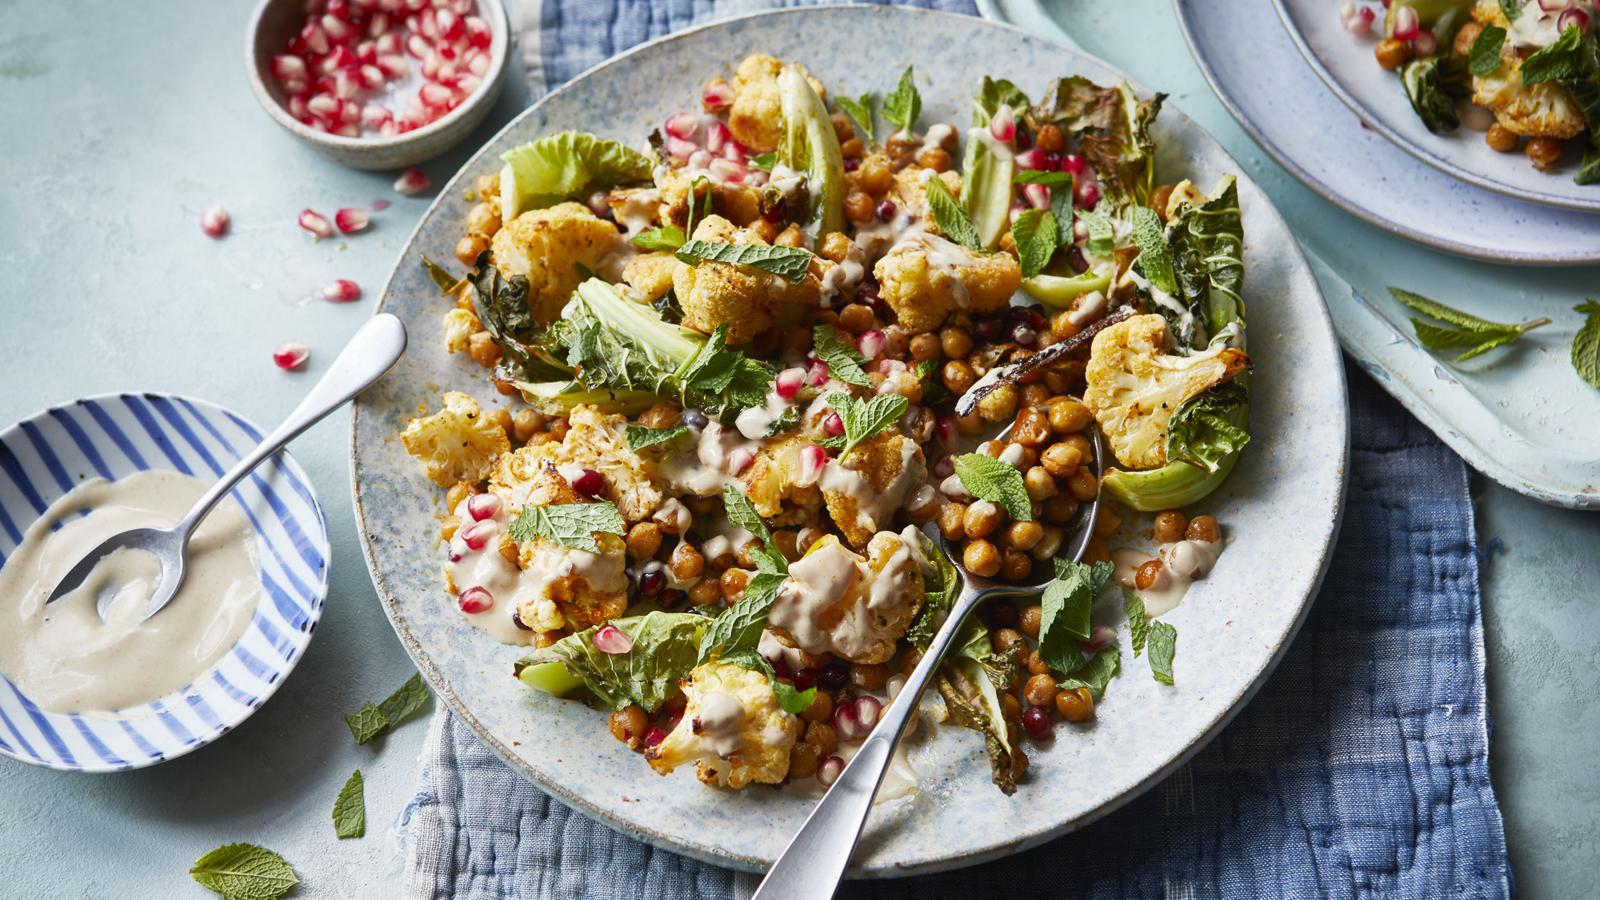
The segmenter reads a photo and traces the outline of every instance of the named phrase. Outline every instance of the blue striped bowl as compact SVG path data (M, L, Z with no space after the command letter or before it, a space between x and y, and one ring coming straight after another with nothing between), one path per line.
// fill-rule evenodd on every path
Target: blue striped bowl
M306 473L284 452L259 467L231 493L244 509L258 540L263 596L252 622L238 642L217 664L183 689L149 703L110 714L60 714L39 709L8 680L0 677L0 753L34 764L62 770L115 771L144 767L193 751L235 727L270 697L304 652L318 620L327 591L329 550L326 523ZM45 410L0 433L0 566L16 550L23 533L51 503L87 478L115 479L146 469L169 469L207 479L217 477L262 439L262 432L248 420L212 404L179 396L147 393L98 396Z

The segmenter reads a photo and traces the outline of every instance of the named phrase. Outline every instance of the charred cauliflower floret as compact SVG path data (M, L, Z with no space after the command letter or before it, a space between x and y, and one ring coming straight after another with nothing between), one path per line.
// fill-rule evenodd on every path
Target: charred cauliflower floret
M434 415L411 419L401 436L405 450L422 463L426 476L439 487L448 487L460 482L478 483L488 477L498 458L509 449L509 441L504 430L492 417L485 415L475 399L461 392L448 392L443 397L443 407Z
M955 311L990 312L1004 308L1021 283L1021 271L1016 257L1009 254L972 252L942 237L924 234L899 243L875 265L874 273L880 284L880 296L895 312L900 325L912 333L930 332L937 328Z
M814 256L809 272L800 283L794 283L750 266L713 262L701 262L693 266L681 262L674 272L675 294L684 313L683 326L708 334L724 323L728 326L727 342L731 345L742 345L773 326L777 315L786 307L815 306L819 301L822 274L834 264ZM737 228L725 218L713 214L696 225L693 238L716 243L765 244L754 232Z
M506 224L493 236L490 259L504 277L524 276L529 280L529 308L540 322L555 320L572 292L583 278L579 265L595 271L602 267L602 261L618 248L618 231L613 224L597 217L584 204L566 201L551 207L525 212Z
M747 494L759 514L776 526L798 525L809 521L822 502L821 493L814 479L809 483L802 483L804 467L801 459L802 449L810 443L799 435L786 435L763 446L744 475Z
M936 177L943 181L953 196L959 197L962 189L962 174L952 170L939 173L913 165L897 171L888 196L900 210L920 221L924 230L931 234L939 235L943 233L931 216L926 197L927 181Z
M662 222L684 226L688 220L691 192L697 204L703 204L707 191L711 196L711 211L740 226L750 225L760 218L762 211L762 190L751 186L702 179L697 187L694 182L698 176L692 176L683 169L659 169L656 176L657 191L660 199L659 217Z
M1100 331L1094 338L1085 374L1086 384L1083 399L1102 428L1119 463L1134 470L1152 469L1166 464L1166 440L1170 418L1184 402L1244 371L1251 364L1244 351L1228 347L1218 347L1189 356L1170 355L1166 320L1158 314L1136 315Z
M623 416L603 413L593 406L581 405L574 408L569 417L569 429L564 439L526 446L503 456L493 470L491 489L515 506L549 504L541 490L549 484L542 480L542 471L548 464L567 477L575 477L583 469L592 469L603 475L606 483L604 498L615 503L625 522L632 523L646 519L660 506L664 498L658 483L656 464L629 449L626 439L627 420Z
M1493 111L1500 126L1518 135L1567 139L1582 133L1587 126L1583 113L1567 88L1553 81L1527 86L1522 83L1521 74L1522 59L1512 41L1508 40L1501 46L1499 67L1487 76L1474 76L1472 101ZM1472 17L1481 24L1509 30L1511 26L1498 0L1480 0L1473 6Z
M886 531L876 534L868 544L865 559L845 546L833 534L823 538L788 568L788 577L775 596L769 615L769 628L780 642L814 654L830 653L856 663L871 664L886 662L925 600L920 551L897 534Z
M928 479L924 455L913 440L900 434L886 433L862 442L845 457L828 460L819 480L828 512L851 546L859 548L867 545L876 532L891 525L893 517L913 491Z
M470 310L457 307L448 311L443 317L443 325L447 353L468 352L471 334L483 329L476 315Z
M778 77L785 63L766 54L753 54L740 62L732 82L734 97L729 114L729 128L735 138L756 153L776 150L782 137L784 122ZM794 64L806 78L819 98L826 99L824 86L798 64Z
M657 745L645 751L650 767L664 776L679 766L694 761L698 779L709 785L739 789L751 783L780 784L788 773L790 753L800 731L800 720L780 707L766 674L731 664L714 661L695 667L684 687L687 703L679 724Z
M673 288L675 271L679 264L672 253L663 252L641 254L630 259L623 269L622 280L632 289L636 297L649 301L657 299Z

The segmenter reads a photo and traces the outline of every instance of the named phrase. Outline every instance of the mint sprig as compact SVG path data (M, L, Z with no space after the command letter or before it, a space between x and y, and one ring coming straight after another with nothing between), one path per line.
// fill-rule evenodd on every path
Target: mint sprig
M623 534L626 528L615 504L607 501L588 503L553 504L542 506L528 505L508 527L508 532L513 539L520 541L545 538L568 547L592 553L600 553L601 549L594 537L595 533Z
M190 874L196 882L229 900L275 900L289 892L299 881L290 864L275 852L247 843L230 843L218 847L201 856L191 867Z
M895 89L884 99L881 111L884 118L902 130L911 131L920 113L922 104L919 92L913 81L914 69L909 65L903 72Z
M738 265L746 265L771 273L793 283L804 281L813 255L809 251L799 248L758 244L732 244L693 239L686 241L676 254L679 260L693 266L706 261Z
M830 449L836 449L841 459L858 445L882 433L899 421L909 407L907 399L899 394L882 394L863 401L846 394L835 392L828 397L828 404L841 417L846 433L840 437L825 439L821 444Z
M1111 577L1114 567L1108 562L1099 562L1092 565L1060 559L1055 559L1056 578L1047 585L1041 597L1041 619L1038 648L1039 657L1053 670L1063 675L1076 671L1082 664L1082 657L1078 642L1091 640L1091 613L1095 599Z
M683 426L668 428L653 428L630 425L625 428L625 437L629 449L635 452L650 447L674 442L688 435L688 429Z
M1085 249L1091 257L1109 257L1115 250L1114 227L1106 217L1095 211L1077 211L1077 218L1084 223L1087 234Z
M431 696L419 672L411 677L401 688L378 704L366 703L357 712L345 715L346 722L358 744L364 744L392 730L424 707Z
M684 230L675 225L668 225L648 229L630 239L630 243L634 246L647 251L676 251L684 245L686 238Z
M1578 375L1591 386L1600 389L1600 301L1588 299L1583 303L1573 307L1575 311L1587 314L1585 322L1573 339L1571 350L1571 362Z
M874 120L872 108L873 94L869 92L856 98L840 95L833 98L836 106L853 120L865 143L870 144L874 139Z
M981 249L981 239L972 220L966 211L950 192L948 187L940 177L929 178L925 187L925 197L934 220L943 234L967 249L975 251Z
M1017 249L1022 276L1030 279L1038 274L1048 265L1058 246L1058 230L1056 217L1048 210L1030 209L1018 215L1011 225L1011 232Z
M1169 295L1176 295L1179 291L1170 248L1165 239L1163 226L1156 212L1143 206L1134 208L1132 216L1132 236L1141 253L1135 260L1142 273L1152 286Z
M1155 620L1150 623L1147 639L1148 659L1153 679L1168 686L1174 685L1173 666L1177 633L1175 627L1165 622Z
M1144 649L1147 641L1150 624L1143 601L1138 595L1125 588L1123 589L1124 607L1130 630L1130 638L1134 655L1138 657Z
M366 814L364 800L364 785L362 773L358 768L351 775L339 792L332 809L332 814L336 835L339 839L356 838L364 836L366 824Z
M1469 52L1469 70L1473 76L1486 77L1492 74L1500 65L1500 52L1507 34L1505 29L1495 26L1488 26L1483 29L1475 40Z
M1021 473L1014 467L1000 460L977 452L956 456L953 461L955 473L967 491L976 497L999 504L1016 521L1032 521L1031 503Z
M1543 317L1518 324L1499 323L1478 317L1406 290L1391 286L1389 290L1398 302L1428 318L1411 317L1418 343L1430 351L1464 348L1464 352L1454 358L1454 362L1463 362L1515 341L1528 331L1549 324L1551 319Z
M854 344L841 338L832 325L816 325L813 332L814 350L817 357L828 364L830 376L853 386L865 388L870 387L871 383L862 367L865 361Z

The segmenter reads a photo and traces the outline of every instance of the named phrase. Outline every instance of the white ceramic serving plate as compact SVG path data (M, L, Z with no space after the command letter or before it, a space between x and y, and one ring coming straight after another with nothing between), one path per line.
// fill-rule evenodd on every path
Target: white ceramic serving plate
M441 499L396 438L407 421L447 389L468 390L487 403L500 400L471 361L444 353L441 317L449 307L420 265L422 257L449 261L469 205L459 198L477 175L498 170L501 151L546 133L580 127L638 144L649 129L697 100L702 83L757 50L802 62L831 88L855 94L888 89L903 66L915 64L924 101L923 122L967 122L971 90L982 75L1007 76L1036 93L1053 77L1077 72L1108 84L1123 77L1102 62L1019 30L958 16L890 7L829 7L768 13L713 23L649 43L604 63L545 98L502 131L445 186L398 262L380 305L407 322L414 348L386 380L357 400L352 425L352 482L369 566L380 597L401 639L436 692L500 756L551 794L629 835L718 864L757 870L776 857L815 801L805 795L761 789L727 792L705 788L685 769L663 779L606 733L604 713L527 690L511 676L522 649L498 645L466 623L440 585L436 531ZM887 877L960 866L1008 854L1083 826L1161 780L1222 728L1263 682L1301 623L1327 563L1342 507L1348 436L1342 363L1317 286L1284 223L1253 182L1239 175L1246 224L1255 442L1226 486L1205 504L1234 540L1218 567L1170 617L1182 635L1175 688L1162 687L1125 651L1125 675L1113 683L1094 726L1063 726L1051 747L1029 749L1033 761L1026 783L1009 799L993 788L977 734L943 728L909 750L921 787L915 798L881 806L868 823L852 874ZM1206 133L1170 106L1157 125L1164 179L1191 173L1205 185L1239 168Z
M1559 168L1547 174L1535 170L1523 153L1500 153L1487 146L1481 133L1462 127L1452 133L1436 135L1429 131L1414 112L1396 74L1378 67L1372 52L1378 37L1357 37L1343 28L1338 19L1338 4L1324 0L1272 0L1285 27L1308 64L1333 93L1373 129L1410 155L1448 175L1485 189L1535 203L1600 213L1600 184L1578 185L1572 181L1578 154L1571 147ZM1600 220L1593 226L1600 232Z

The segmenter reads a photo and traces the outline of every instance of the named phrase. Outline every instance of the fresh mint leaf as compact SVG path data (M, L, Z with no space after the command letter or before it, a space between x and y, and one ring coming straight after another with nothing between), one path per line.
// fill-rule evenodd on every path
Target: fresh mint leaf
M1098 651L1086 660L1072 673L1058 682L1058 689L1063 691L1084 688L1088 689L1096 703L1101 701L1109 681L1120 673L1120 652L1115 643Z
M189 870L196 882L229 900L275 900L289 892L299 882L292 868L280 855L261 847L246 843L233 843L220 846L200 857Z
M1057 233L1056 242L1058 247L1070 245L1073 241L1073 175L1064 172L1043 170L1021 170L1015 173L1014 181L1019 184L1041 184L1051 189L1050 212L1055 221ZM1105 222L1107 229L1109 238L1109 222ZM1109 253L1110 249L1106 248L1104 253Z
M748 158L747 163L750 167L763 171L771 172L777 161L777 156L775 152L767 152L754 155Z
M678 376L685 407L727 412L763 404L774 375L763 365L741 352L727 347L727 323L718 326L704 344L688 361Z
M1500 52L1507 35L1505 29L1495 26L1488 26L1483 29L1475 40L1468 55L1469 61L1469 70L1473 76L1486 77L1493 73L1500 65Z
M340 839L364 837L366 822L363 776L358 768L352 774L338 793L332 812L336 835Z
M1110 220L1098 212L1083 210L1076 213L1078 219L1085 224L1087 235L1085 250L1091 257L1108 257L1115 251L1114 228Z
M828 364L830 376L853 386L867 388L872 384L861 366L866 362L853 344L840 337L836 329L830 325L818 325L813 329L814 351L817 357Z
M679 681L688 675L697 662L696 653L701 634L707 627L704 615L655 611L643 615L620 618L576 632L520 660L523 666L559 662L596 697L614 711L636 704L653 713L679 689ZM609 626L619 629L632 641L630 650L619 654L602 652L592 641L598 629Z
M1551 320L1543 317L1518 324L1498 323L1478 317L1406 290L1390 287L1390 291L1397 301L1411 309L1447 324L1443 325L1413 317L1412 322L1419 343L1428 350L1468 348L1453 359L1457 362L1465 361L1515 341L1528 331L1549 324Z
M1031 105L1031 101L1026 94L1012 82L1006 79L996 79L983 75L975 100L974 121L975 126L987 126L1002 104L1010 107L1018 120L1022 119Z
M420 673L416 673L391 695L379 703L378 707L391 730L425 707L431 695Z
M1576 25L1569 25L1557 41L1537 51L1522 61L1520 75L1524 87L1550 81L1561 81L1578 77L1583 71L1583 31Z
M844 393L833 393L828 398L828 404L840 416L845 428L844 440L839 449L841 459L861 443L876 436L895 424L908 409L908 401L901 394L879 394L864 402Z
M1020 184L1042 184L1053 189L1064 186L1070 188L1073 183L1073 177L1070 173L1058 171L1037 169L1019 170L1013 176L1014 182Z
M841 95L834 98L835 105L853 120L865 144L871 144L874 139L874 119L872 109L873 94L869 92L855 99Z
M623 535L625 528L622 518L614 503L607 501L589 503L573 503L526 506L508 528L508 532L513 539L520 541L544 538L571 548L599 554L601 550L594 536L596 532Z
M920 94L914 83L914 74L913 67L909 66L903 72L895 89L884 99L881 111L884 118L902 130L908 131L912 130L921 110L921 101Z
M629 449L636 452L643 449L676 441L688 435L688 429L683 426L668 428L653 428L630 425L625 430L626 439Z
M1571 350L1572 365L1579 376L1592 387L1600 389L1600 301L1588 299L1573 309L1587 316L1584 324L1574 337Z
M714 657L726 660L739 653L756 651L761 633L766 628L768 617L777 589L754 595L747 584L745 595L732 606L720 613L707 627L699 643L697 654L697 665Z
M704 175L694 177L691 181L687 199L686 223L683 231L686 238L692 238L698 213L700 219L710 215L712 211L712 192L710 180ZM697 197L703 198L697 202Z
M754 506L753 502L733 484L726 484L723 489L723 497L726 518L733 524L749 532L762 542L768 554L776 559L776 565L783 571L787 571L787 565L778 549L764 520Z
M813 255L805 249L757 244L730 244L693 239L684 243L676 254L678 259L690 265L697 265L701 262L708 261L737 265L748 265L778 276L792 283L804 281Z
M1012 224L1011 231L1017 250L1023 278L1031 278L1038 274L1048 265L1058 246L1058 230L1055 216L1048 210L1030 209L1017 216Z
M1056 577L1045 589L1041 597L1041 620L1038 647L1040 658L1055 671L1063 676L1073 673L1082 665L1083 659L1078 643L1090 640L1092 634L1091 611L1097 596L1112 575L1113 567L1107 561L1092 565L1060 559L1055 559Z
M1014 467L1000 460L979 453L967 453L953 459L955 473L967 491L976 497L1000 504L1014 521L1032 521L1031 503L1021 473Z
M925 196L931 213L937 225L945 236L969 250L980 250L982 246L980 237L972 220L966 211L950 192L948 187L940 177L929 178L925 187Z
M1165 239L1163 226L1156 212L1146 207L1140 206L1134 208L1132 215L1132 238L1141 251L1136 262L1145 278L1155 288L1169 295L1176 295L1179 291L1170 249Z
M364 744L388 730L387 720L375 705L367 703L354 713L343 715L357 744Z
M682 247L686 240L684 231L675 224L647 229L629 240L632 245L646 251L675 251Z
M1147 639L1148 659L1153 679L1168 686L1174 685L1173 667L1177 632L1173 626L1165 622L1155 620L1150 623Z
M797 690L790 684L775 679L770 683L781 709L797 716L810 708L815 699L817 690L814 686L801 691Z
M1410 291L1391 286L1389 290L1396 300L1411 309L1430 317L1465 329L1492 332L1503 331L1513 326L1484 319L1456 309Z
M1124 606L1130 630L1130 639L1134 655L1137 658L1143 651L1147 641L1150 623L1142 599L1130 590L1123 588Z

